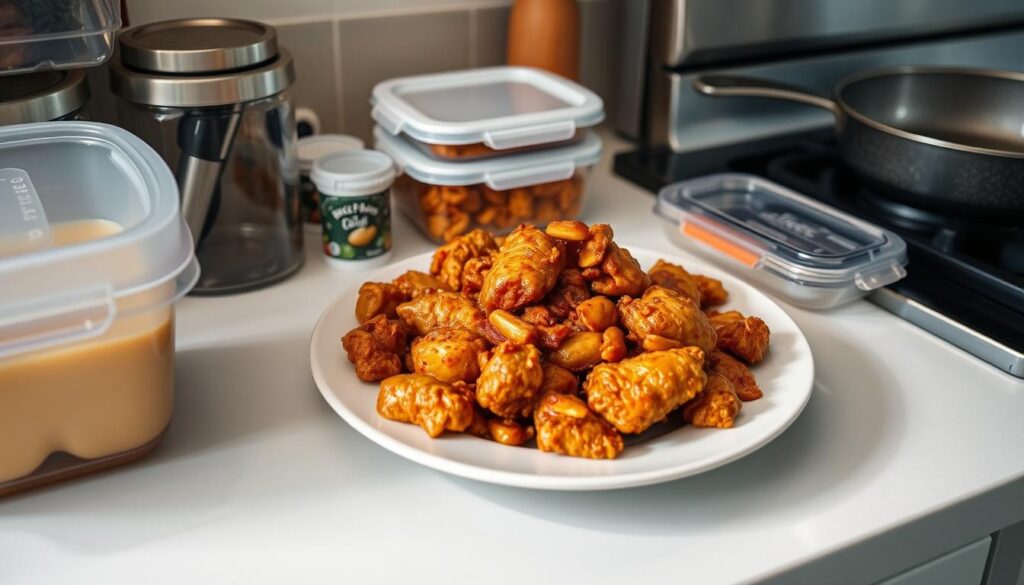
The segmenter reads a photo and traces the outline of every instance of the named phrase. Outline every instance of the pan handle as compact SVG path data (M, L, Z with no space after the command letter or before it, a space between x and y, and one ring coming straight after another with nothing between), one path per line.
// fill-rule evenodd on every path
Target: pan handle
M700 93L714 97L760 97L797 102L828 110L838 118L841 113L841 108L836 102L830 99L809 93L799 88L786 84L765 79L726 75L703 75L696 78L693 83L694 89Z

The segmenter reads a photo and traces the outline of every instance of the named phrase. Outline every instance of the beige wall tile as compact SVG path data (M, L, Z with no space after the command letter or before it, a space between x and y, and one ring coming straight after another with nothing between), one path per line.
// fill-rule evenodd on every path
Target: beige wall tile
M337 132L341 130L338 121L338 101L336 89L333 42L333 25L329 22L312 22L303 24L287 25L276 25L280 45L288 49L292 54L295 64L297 79L292 88L292 102L295 107L307 107L316 111L322 123L323 132Z
M508 22L510 9L506 6L499 6L471 10L471 29L470 42L473 43L471 50L472 58L471 66L477 67L503 65L506 61Z
M341 127L343 132L363 138L368 144L372 144L371 134L372 122L369 115L369 100L373 86L379 82L393 77L465 68L469 66L468 35L469 11L461 11L337 21L341 80Z

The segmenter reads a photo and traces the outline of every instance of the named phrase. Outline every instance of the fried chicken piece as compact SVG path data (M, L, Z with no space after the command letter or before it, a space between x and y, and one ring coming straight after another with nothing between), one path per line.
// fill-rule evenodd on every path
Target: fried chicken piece
M420 294L439 290L446 291L452 290L446 283L436 276L422 272L413 270L409 270L394 280L393 284L399 288L404 293L408 299L414 298Z
M574 396L551 391L544 394L539 401L534 417L534 423L537 434L537 446L541 451L558 453L571 456L595 459L614 459L624 448L623 438L610 424L593 413L582 400Z
M656 285L648 288L640 298L623 297L619 300L618 307L620 318L635 340L643 344L646 336L655 335L681 342L685 346L696 346L707 353L716 347L716 333L708 319L695 303L674 290Z
M734 420L742 408L742 404L729 380L720 374L709 374L703 391L682 406L683 419L696 427L731 428L734 424Z
M590 291L588 283L583 277L580 271L573 269L566 269L559 276L556 286L547 296L544 301L545 305L551 313L561 320L567 318L578 305L590 297Z
M577 256L577 265L581 268L587 268L596 266L603 260L611 244L614 233L610 225L606 224L596 224L589 227L587 236L579 246L579 250Z
M467 260L463 268L462 277L462 292L467 293L478 293L482 288L484 277L492 266L494 260L497 255L497 251L490 251L484 255Z
M420 294L414 299L398 306L396 311L400 319L410 331L422 335L439 328L459 328L472 332L479 332L481 324L485 319L484 313L467 297L457 293L442 291Z
M544 349L549 351L557 349L573 331L568 325L562 324L557 324L550 326L545 326L541 325L536 327L537 333L537 345Z
M512 311L540 300L555 287L564 263L564 252L553 240L538 228L522 224L507 237L491 267L485 275L479 297L480 305L488 312L498 309Z
M701 301L701 292L695 278L682 267L660 259L647 271L652 284L671 289L692 300L700 307Z
M463 285L463 274L465 265L470 259L488 255L490 251L495 251L499 248L491 234L481 229L475 229L454 239L438 248L434 253L430 269L431 274L438 276L446 283L451 290L461 290Z
M488 436L494 441L504 445L515 446L521 446L534 437L534 428L531 426L527 426L511 419L500 419L497 418L488 420Z
M595 293L610 296L639 295L649 286L650 282L648 275L641 269L638 261L628 251L613 242L609 244L607 252L599 265L600 272L592 279L591 288Z
M511 418L530 416L543 379L540 351L532 345L503 342L495 347L492 355L482 368L476 387L476 397L479 404L499 416Z
M533 325L544 326L552 326L556 324L558 320L548 307L540 305L533 305L524 308L521 315L522 320Z
M697 274L699 275L692 275L701 295L701 307L706 308L723 304L728 300L728 293L721 281L710 277Z
M381 381L376 407L380 415L391 420L416 424L425 430L430 437L435 438L439 436L445 431L461 432L467 429L473 421L475 408L472 395L467 391L439 381L430 376L421 374L400 374Z
M731 382L738 397L743 401L757 400L763 396L763 392L759 387L752 373L746 365L726 353L716 349L708 354L706 360L706 369L709 374L717 374L723 376Z
M706 376L702 368L704 357L703 352L694 346L663 351L643 353L616 363L599 364L591 372L583 385L589 407L622 433L640 433L659 421L664 420L671 411L695 397L704 387Z
M406 335L402 325L396 321L390 321L383 315L378 315L345 334L341 341L349 361L354 364L357 376L360 380L371 382L380 380L401 373L403 369L402 355L405 349Z
M361 324L378 315L383 315L389 318L397 318L396 307L410 299L399 287L393 284L385 283L367 282L360 287L355 308L355 314L357 321Z
M709 321L715 329L717 334L717 348L727 352L741 359L751 365L758 363L763 359L768 349L770 340L770 330L764 321L756 317L746 317L736 310L722 313L714 312L708 312Z
M429 375L443 382L451 383L457 381L473 383L479 375L478 355L487 350L487 343L476 334L462 329L441 328L433 330L412 342L411 351L413 370L417 373Z
M542 394L549 391L565 394L576 394L579 388L579 382L575 374L569 370L560 366L549 363L543 366L543 377L539 392Z

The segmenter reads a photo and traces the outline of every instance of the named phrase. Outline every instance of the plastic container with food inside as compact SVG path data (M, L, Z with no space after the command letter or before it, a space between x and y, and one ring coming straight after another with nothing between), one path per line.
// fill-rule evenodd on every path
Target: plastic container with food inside
M0 0L0 75L41 70L74 68L100 65L110 57L113 51L116 31L121 27L120 0Z
M872 291L897 281L906 275L906 244L899 236L760 177L746 174L728 173L707 176L670 185L660 191L654 211L671 222L666 226L671 238L682 246L760 285L795 305L813 309L831 308L860 298Z
M378 125L393 136L401 135L432 156L442 160L465 160L561 146L582 140L586 129L600 123L604 117L603 102L595 93L574 82L549 72L534 68L502 66L398 78L378 83L372 94L372 116Z
M481 227L496 233L507 233L521 223L545 224L556 219L571 219L579 216L585 199L588 173L600 158L602 143L596 135L588 132L581 142L554 149L460 162L441 161L431 157L402 137L393 136L379 127L374 130L376 148L394 159L399 174L392 188L396 205L419 226L429 238L436 242L448 241L476 227Z
M179 212L178 191L173 175L155 152L136 137L119 128L98 123L61 121L0 127L0 297L0 495L132 460L152 449L168 424L173 403L174 303L192 287L199 275L191 237Z

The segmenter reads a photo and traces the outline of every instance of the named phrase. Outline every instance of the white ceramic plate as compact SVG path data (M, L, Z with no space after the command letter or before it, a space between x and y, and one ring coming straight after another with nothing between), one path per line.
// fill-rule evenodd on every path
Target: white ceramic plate
M345 421L375 443L415 462L456 475L487 482L529 488L563 490L592 490L621 488L658 483L701 473L741 458L773 440L799 416L810 396L814 374L812 354L806 339L792 319L776 303L750 285L691 256L674 256L626 245L645 269L661 258L683 265L690 271L720 278L731 295L727 307L763 318L772 330L772 342L768 357L753 369L765 397L745 403L733 429L704 429L680 425L681 414L670 414L670 420L636 437L627 437L625 451L615 460L589 460L541 452L537 449L508 447L466 434L447 433L438 439L430 439L420 427L384 419L374 410L378 385L359 381L340 344L340 338L357 324L353 313L359 282L336 299L323 313L312 334L310 352L313 377L324 398ZM428 270L430 254L424 254L378 270L364 280L388 282L409 269Z

